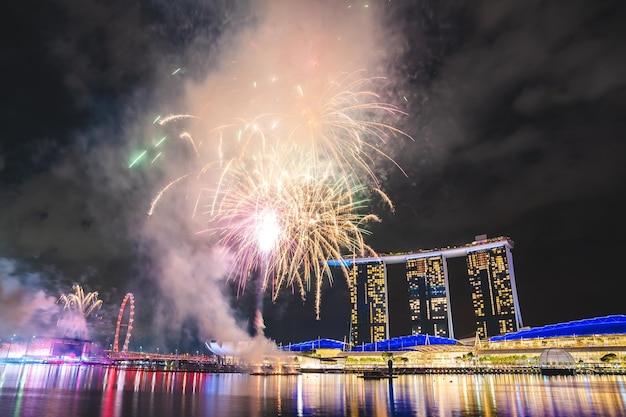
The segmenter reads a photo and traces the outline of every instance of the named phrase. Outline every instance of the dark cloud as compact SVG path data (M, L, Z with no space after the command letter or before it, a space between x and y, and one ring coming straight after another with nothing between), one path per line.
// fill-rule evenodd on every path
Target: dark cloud
M377 87L383 97L406 108L409 116L389 120L415 138L390 140L386 149L408 175L384 161L376 161L377 174L396 207L394 215L380 207L383 223L374 227L370 242L377 251L408 250L466 243L476 234L509 235L517 244L515 256L522 311L530 325L621 312L616 297L587 304L584 311L563 305L555 312L548 309L549 295L533 291L538 287L565 291L562 298L576 305L585 304L584 284L593 276L618 276L617 260L624 247L623 197L626 187L624 131L626 52L623 47L625 6L621 2L547 1L504 2L392 1L373 9L380 25L358 37L371 15L335 11L317 23L306 17L323 16L331 2L318 2L304 13L295 13L296 6L265 8L262 3L239 1L163 1L113 2L59 0L40 3L36 13L27 4L12 4L6 14L16 24L10 45L5 39L0 72L4 93L0 121L5 130L0 143L0 256L12 265L19 260L56 277L27 282L13 269L4 275L21 291L46 287L38 299L21 298L26 306L69 291L74 280L90 284L111 305L119 303L125 291L145 291L146 296L163 302L141 320L162 324L171 333L176 326L185 327L190 336L226 323L221 336L237 335L244 319L224 297L224 281L212 271L210 242L196 240L192 224L177 224L169 219L188 209L189 197L184 188L161 207L159 215L147 220L145 215L156 190L185 170L185 151L171 145L163 165L133 170L127 168L136 152L147 149L168 128L151 124L157 114L202 110L212 101L211 88L228 86L232 70L251 75L277 64L296 69L304 58L328 64L343 56L388 76ZM274 335L297 339L297 329L282 321L301 316L294 312L298 297L285 296L281 300L290 306L271 306ZM307 39L310 27L327 34L338 27L347 41L342 45L322 37ZM330 304L345 297L345 287L324 289ZM287 54L263 45L285 40L296 53ZM215 118L229 111L230 102L215 109ZM247 59L226 61L244 51ZM208 308L194 308L210 299Z
M623 195L626 188L626 170L622 161L626 146L622 139L626 124L621 114L626 102L624 79L626 60L623 20L626 10L621 2L570 2L536 1L517 3L484 1L444 6L439 2L407 3L416 14L431 16L434 22L451 22L453 30L431 31L408 25L406 34L428 52L425 64L416 56L412 68L431 68L429 76L411 78L418 93L413 94L406 129L414 135L421 158L416 158L407 145L398 150L397 158L410 174L405 179L396 174L390 194L396 201L396 212L374 231L379 250L405 250L409 248L466 243L476 234L509 235L518 243L515 253L520 300L529 324L541 324L593 315L621 313L618 302L590 301L580 290L591 277L612 280L616 273L614 261L624 249ZM556 296L559 301L551 300L549 309L537 301ZM585 303L584 313L571 307L571 303ZM613 282L621 291L625 288L620 282ZM538 294L536 288L545 288L546 293Z
M12 44L1 50L4 64L0 70L4 95L0 122L6 128L0 143L0 256L10 263L23 262L34 270L52 271L36 283L25 284L26 275L15 271L10 277L23 294L29 291L56 297L71 290L72 283L79 282L99 292L106 305L107 317L114 321L123 295L146 282L146 245L141 243L140 234L153 193L162 185L163 172L129 171L128 160L136 149L145 148L152 138L147 127L163 108L179 106L184 92L183 79L202 77L214 67L222 45L228 45L230 38L222 36L245 19L245 3L190 1L177 2L141 1L134 3L60 0L39 4L35 13L30 6L14 4L6 12L15 23ZM28 310L30 299L9 293L7 277L3 294ZM12 321L13 330L24 327L22 321ZM150 323L152 316L139 314L144 323ZM145 290L146 296L159 296L161 292ZM0 316L6 323L8 308ZM110 331L110 323L100 326Z
M442 219L431 226L450 227L450 222L464 224L490 207L498 207L499 215L509 218L500 222L501 227L528 211L577 198L618 189L623 184L624 172L620 158L625 146L619 138L625 127L618 113L625 100L622 74L626 63L622 42L624 30L618 22L624 14L623 5L607 2L593 3L575 2L566 7L550 2L536 1L512 4L473 3L453 9L433 5L428 14L436 21L456 21L454 36L439 32L407 32L417 43L431 45L429 62L436 62L432 75L420 83L422 100L413 103L407 130L414 134L423 157L415 165L415 159L404 146L397 157L409 172L409 178L403 182L413 185L415 198L412 210L427 212L426 219L438 216Z

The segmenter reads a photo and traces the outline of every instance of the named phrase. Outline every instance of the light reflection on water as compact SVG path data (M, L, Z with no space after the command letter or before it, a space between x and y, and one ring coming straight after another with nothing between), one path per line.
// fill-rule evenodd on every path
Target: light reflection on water
M610 376L542 377L538 375L402 375L393 380L362 380L355 375L323 374L306 374L295 376L255 376L243 374L221 374L136 371L94 366L68 365L30 365L9 364L0 366L0 417L79 416L123 417L130 416L373 416L622 416L626 416L626 376Z

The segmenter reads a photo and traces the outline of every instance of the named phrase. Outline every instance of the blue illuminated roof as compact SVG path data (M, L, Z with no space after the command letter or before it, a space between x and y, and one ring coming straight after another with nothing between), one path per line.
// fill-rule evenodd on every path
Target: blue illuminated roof
M317 339L315 340L288 345L282 347L283 350L299 352L303 352L310 351L318 349L345 349L347 344L333 339Z
M378 342L355 346L354 351L360 352L383 351L395 351L412 350L415 346L434 345L453 345L457 343L456 340L452 339L435 336L420 334L412 335L393 338Z
M497 342L501 341L540 338L576 336L586 336L606 334L626 334L626 315L613 315L609 316L574 321L521 330L517 332L491 337L490 341Z
M447 338L421 334L393 338L378 342L365 344L356 346L350 350L355 352L394 351L412 350L415 346L436 345L453 345L457 343L456 340ZM287 351L302 352L310 351L318 349L338 349L347 350L347 344L333 339L317 339L315 340L283 346L282 349Z

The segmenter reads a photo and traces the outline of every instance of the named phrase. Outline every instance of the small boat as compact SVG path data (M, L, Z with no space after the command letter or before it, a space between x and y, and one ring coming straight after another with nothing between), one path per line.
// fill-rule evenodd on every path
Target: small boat
M381 370L374 370L372 371L364 371L362 375L358 375L358 377L362 378L365 380L373 380L382 379L393 378L397 378L397 376L392 374L387 373Z
M541 366L540 371L541 375L546 376L564 376L575 375L576 371L574 367L555 367Z

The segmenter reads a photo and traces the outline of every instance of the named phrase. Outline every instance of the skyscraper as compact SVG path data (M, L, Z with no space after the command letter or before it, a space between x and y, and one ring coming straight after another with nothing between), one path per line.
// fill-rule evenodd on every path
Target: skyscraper
M369 343L389 338L389 317L389 307L386 264L405 264L411 325L411 333L416 334L426 334L454 338L453 314L454 308L450 301L450 289L447 262L448 258L466 257L468 276L454 279L467 279L476 322L476 333L481 337L488 337L518 330L523 326L517 297L512 254L513 243L509 238L503 237L488 239L484 236L477 236L474 242L462 246L409 253L385 255L375 258L360 258L352 260L329 261L329 266L344 264L350 267L352 285L350 291L352 307L350 336L353 344Z
M411 313L412 334L427 334L444 337L449 337L448 312L448 304L446 282L444 270L444 260L442 256L430 256L406 260L406 275L409 297L409 306Z
M488 337L518 330L515 307L515 302L508 257L510 253L508 248L504 245L489 249L469 252L467 256L468 274L470 284L472 288L472 302L476 319L477 332L480 337Z
M351 283L350 294L352 306L350 339L353 344L360 344L381 341L389 338L387 294L386 286L386 269L383 261L372 261L364 263L356 263L351 266Z

